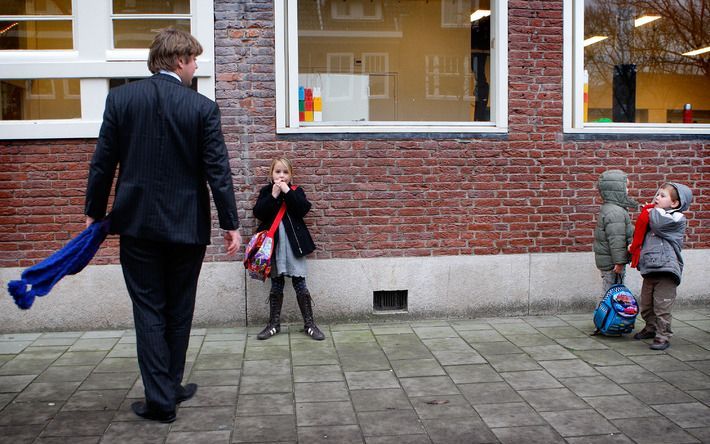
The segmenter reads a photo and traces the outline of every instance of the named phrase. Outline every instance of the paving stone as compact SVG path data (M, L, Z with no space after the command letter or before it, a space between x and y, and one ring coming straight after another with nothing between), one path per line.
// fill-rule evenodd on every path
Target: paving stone
M75 343L78 338L74 337L50 337L42 336L33 342L31 346L70 346Z
M36 438L42 431L44 427L44 424L39 425L29 425L7 426L0 426L0 437L2 437L1 443L14 444L29 444L34 443Z
M694 398L703 403L710 406L710 390L692 390L686 392Z
M631 395L617 395L613 396L600 396L583 398L587 403L593 407L607 419L614 419L633 418L658 416L657 412L647 406Z
M99 364L107 354L107 351L86 351L82 352L66 352L56 361L52 364L55 365L82 366L95 366Z
M370 330L351 330L347 331L334 331L331 333L333 340L336 344L341 343L366 342L376 342L375 337Z
M523 353L522 349L511 343L511 342L506 341L504 342L495 342L473 343L471 344L475 350L485 358L492 355L510 354L517 353Z
M482 443L492 443L497 441L496 437L490 429L480 420L474 421L469 418L439 418L435 419L426 419L422 421L433 443L441 444L456 443L465 443L469 444Z
M537 346L521 347L522 350L534 359L538 361L544 360L567 359L574 359L576 356L560 345L543 345L541 346Z
M0 410L2 410L7 405L15 398L16 394L14 393L0 393Z
M617 427L627 436L636 442L641 443L697 443L698 441L691 435L664 417L655 417L651 418L639 418L632 421L626 420L612 420L613 424Z
M105 358L96 368L93 372L120 372L124 373L129 372L139 372L138 362L136 358Z
M212 386L235 385L239 385L241 370L197 370L190 373L189 382L198 384L198 386Z
M265 346L261 347L246 347L244 354L244 360L248 361L251 360L257 361L268 360L277 360L290 359L290 350L288 346ZM204 356L209 359L210 354Z
M372 333L377 336L378 335L403 334L413 334L414 332L411 327L407 324L402 324L400 325L383 325L379 326L375 325L371 326Z
M458 332L468 331L475 330L492 330L492 326L488 323L484 321L476 319L470 320L452 320L448 323Z
M231 431L210 431L188 432L177 432L171 430L167 436L165 443L168 444L230 444Z
M12 402L0 411L0 426L9 426L33 424L39 424L44 425L53 418L61 406L61 403L33 402Z
M535 425L545 424L543 418L538 414L526 403L499 403L497 404L482 404L474 406L476 410L486 424L489 428Z
M131 422L113 422L104 433L100 443L113 444L164 444L170 425L158 423L153 421L142 420Z
M618 365L597 367L596 370L603 374L618 384L648 382L656 382L661 381L660 377L638 365L632 364L634 365Z
M652 384L644 383L640 383L622 384L622 387L642 402L649 405L672 403L686 403L696 401L693 397L665 382L657 382Z
M327 365L317 365L297 366L293 367L293 374L294 382L329 382L344 381L345 379L343 372L339 365L335 364L331 364Z
M181 405L185 407L213 406L231 406L237 404L237 393L239 388L236 386L216 386L212 387L208 386L199 387L199 388L193 398L182 403Z
M90 351L108 351L112 349L114 345L118 342L118 338L93 338L89 339L80 339L74 342L74 343L69 349L70 352Z
M67 444L68 442L72 444L98 444L102 438L102 436L93 436L85 437L74 436L70 437L47 437L45 438L41 437L36 440L34 444Z
M111 358L132 358L137 359L137 350L135 344L121 344L119 343L113 347L106 357Z
M0 354L18 354L22 352L25 348L29 347L32 343L31 341L0 341Z
M562 384L544 370L538 371L503 372L499 374L516 390L555 388L562 387Z
M686 429L686 431L699 440L704 443L710 442L710 426L706 427L694 428Z
M574 352L575 355L589 364L595 366L608 366L631 365L635 363L615 350L579 350Z
M449 376L457 384L503 381L502 379L494 369L490 365L484 364L480 364L478 365L466 365L448 366L444 367Z
M588 337L588 333L582 331L567 324L558 326L542 327L538 328L538 331L542 334L552 339L579 338L584 338Z
M411 360L399 360L390 362L397 377L401 378L406 377L429 376L442 376L447 374L436 359L415 359Z
M522 371L527 370L537 370L541 369L540 365L526 354L502 354L500 355L492 355L487 357L488 363L498 372Z
M555 339L555 341L567 349L572 350L592 350L607 349L608 347L604 344L594 339L587 337L582 338L563 338Z
M673 346L667 349L666 353L677 359L685 362L689 361L710 360L710 351L695 344L673 344Z
M37 359L27 358L20 355L5 363L0 369L0 376L27 375L31 374L36 375L40 374L46 370L52 363L54 359Z
M459 337L445 337L447 338L422 339L423 344L432 351L473 351L472 347L465 341Z
M0 392L11 393L19 393L24 389L35 379L37 375L18 375L14 376L0 376Z
M338 358L335 349L329 348L327 349L304 350L296 351L292 351L291 358L294 366L311 365L331 365L338 364Z
M551 339L539 333L531 333L533 334L511 335L505 335L506 339L518 347L527 346L556 345L556 343Z
M93 369L93 366L50 366L41 374L37 377L36 382L80 382L87 378Z
M383 350L389 360L418 359L434 358L432 354L427 347L422 344L410 344L408 345L401 345L383 346Z
M441 365L452 365L475 364L480 364L488 362L482 356L473 350L466 352L443 350L444 351L435 350L431 352Z
M693 361L687 362L689 365L705 374L710 375L710 360L702 360L700 361Z
M412 404L419 417L423 419L446 418L469 417L480 421L480 417L462 395L446 395L444 396L434 396L410 398Z
M546 327L550 327L569 326L566 322L556 316L547 316L542 315L538 316L525 316L521 317L525 322L534 327L538 329Z
M417 435L410 435L388 436L375 436L365 437L365 444L399 444L403 443L412 444L429 444L432 442L426 434L419 434Z
M400 379L400 383L409 397L436 396L454 394L459 394L458 390L450 378L445 376L435 376L431 377L424 377L404 378Z
M503 335L505 336L516 335L533 335L538 333L538 330L526 322L520 322L518 323L495 323L491 324L493 328Z
M34 382L29 385L17 396L16 401L20 402L43 401L64 401L68 399L80 385L80 382L62 382L42 383Z
M567 388L553 388L552 389L522 390L517 393L523 398L538 412L551 411L566 411L578 409L585 409L590 407L583 399L579 397Z
M656 354L648 356L631 356L630 359L646 369L655 373L661 372L684 371L692 370L692 367L673 357L665 354L659 354L656 351Z
M236 332L232 333L224 332L208 332L204 337L204 342L220 341L224 341L245 342L247 337L246 332Z
M458 333L449 326L441 326L439 327L414 327L413 329L417 336L422 339L435 338L458 338Z
M194 367L195 370L206 370L241 369L243 358L241 354L232 354L228 355L212 355L198 356L195 362ZM283 359L288 357L282 357Z
M386 371L372 371L350 372L344 372L348 387L351 390L366 389L378 389L399 388L399 383L392 370Z
M337 443L340 444L363 444L363 437L359 426L355 425L340 425L338 426L326 426L298 427L298 441L302 443L325 444Z
M295 415L295 405L292 393L284 393L282 394L268 394L246 395L239 395L237 403L237 416L252 416L275 415Z
M611 395L622 395L627 393L624 389L605 376L595 376L591 377L561 378L559 380L568 388L574 392L579 396L584 397Z
M297 426L320 426L357 424L357 420L352 405L349 401L331 401L329 402L296 402L296 409Z
M295 396L296 402L308 402L331 401L345 401L349 400L349 396L346 384L343 382L319 382L315 383L298 383L294 384Z
M238 443L271 442L281 441L286 442L296 442L298 438L295 419L295 415L272 415L268 416L248 416L244 417L240 416L236 416L235 426L232 437L232 443Z
M570 360L540 361L539 364L549 373L556 378L579 377L598 376L599 372L580 359L574 359Z
M666 381L683 390L693 390L710 389L710 376L704 374L696 370L691 370L687 371L657 372L657 375Z
M113 410L117 410L126 396L127 389L121 390L96 390L78 391L71 396L62 408L62 411L82 411Z
M582 410L541 412L540 414L558 433L564 437L573 436L610 434L620 432L617 428L598 413L591 409ZM630 423L635 421L626 421Z
M114 414L114 411L94 411L90 412L82 411L77 411L73 412L59 412L54 418L46 427L42 436L63 436L67 437L76 436L101 435L107 428Z
M497 331L491 328L492 329L481 330L477 330L459 331L459 335L470 344L478 344L488 342L503 342L507 339Z
M703 404L698 402L691 403L669 404L654 405L653 408L660 413L678 425L684 428L702 427L710 425L710 408Z
M236 354L244 352L245 342L243 341L205 341L202 345L200 350L200 354Z
M506 382L492 382L488 383L462 384L456 386L463 394L468 401L473 405L510 402L517 402L523 400Z
M293 388L292 379L290 374L286 375L242 376L240 382L240 394L275 393L292 392Z
M533 444L563 444L567 442L551 427L544 425L538 426L511 427L499 428L493 428L492 431L502 444L516 444L520 443Z
M395 389L365 390L352 390L350 394L355 410L359 412L377 411L403 409L411 409L413 408L405 393L402 389Z
M384 414L381 412L360 412L356 414L364 436L403 435L419 434L424 433L424 429L414 410L394 410L388 411Z
M229 406L227 407L199 407L195 408L183 407L179 409L178 420L171 426L171 432L180 431L230 431L234 428L235 406Z
M79 390L97 390L120 389L130 389L135 383L139 376L138 372L114 372L112 373L92 373L85 379L79 387Z

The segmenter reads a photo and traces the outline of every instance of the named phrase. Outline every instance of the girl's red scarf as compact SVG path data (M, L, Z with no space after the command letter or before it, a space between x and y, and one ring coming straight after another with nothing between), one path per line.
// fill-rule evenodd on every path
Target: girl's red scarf
M632 257L631 264L631 268L637 268L640 257L642 244L648 229L649 219L649 210L653 208L655 204L651 203L643 206L635 225L635 229L633 239L631 245L628 247Z

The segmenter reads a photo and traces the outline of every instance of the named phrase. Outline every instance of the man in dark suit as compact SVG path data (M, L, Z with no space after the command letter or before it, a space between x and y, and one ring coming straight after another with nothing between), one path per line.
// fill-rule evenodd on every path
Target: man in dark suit
M148 64L152 77L113 89L108 94L103 121L89 173L85 210L87 226L95 220L104 218L116 168L119 168L114 201L110 216L111 232L120 235L120 259L127 288L132 301L137 341L137 355L145 390L145 401L134 402L131 407L138 416L163 422L174 422L176 405L192 397L197 389L196 384L181 385L194 310L197 283L206 247L210 243L211 221L208 184L215 204L229 255L235 254L241 243L239 225L227 150L222 136L219 110L217 104L189 88L197 66L195 59L203 51L200 43L189 33L173 29L159 31L150 48Z

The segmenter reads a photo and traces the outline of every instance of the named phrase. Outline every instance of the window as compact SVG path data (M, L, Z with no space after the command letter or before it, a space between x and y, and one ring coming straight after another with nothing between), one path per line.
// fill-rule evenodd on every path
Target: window
M505 132L507 128L507 1L502 0L285 0L275 2L277 131L281 133L378 132Z
M0 4L0 128L0 139L97 137L101 122L105 98L110 88L133 80L150 76L146 63L149 47L156 30L170 26L192 32L203 45L204 52L198 59L199 68L192 86L207 97L215 98L213 2L199 2L195 0L177 0L155 1L127 0L102 1L92 0L2 0Z
M565 10L565 132L705 133L710 133L710 44L707 18L710 14L710 0L683 0L670 2L662 0L574 0Z

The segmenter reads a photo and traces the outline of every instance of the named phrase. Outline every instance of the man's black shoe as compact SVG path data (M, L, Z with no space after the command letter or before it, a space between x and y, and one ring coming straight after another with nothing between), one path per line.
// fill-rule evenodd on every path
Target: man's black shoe
M156 421L163 423L173 423L176 419L176 415L175 411L166 411L168 412L154 410L150 409L144 401L137 401L131 404L131 409L136 415L145 419Z
M181 403L190 399L194 396L197 390L198 385L194 383L189 383L184 386L180 386L176 398L176 403Z

